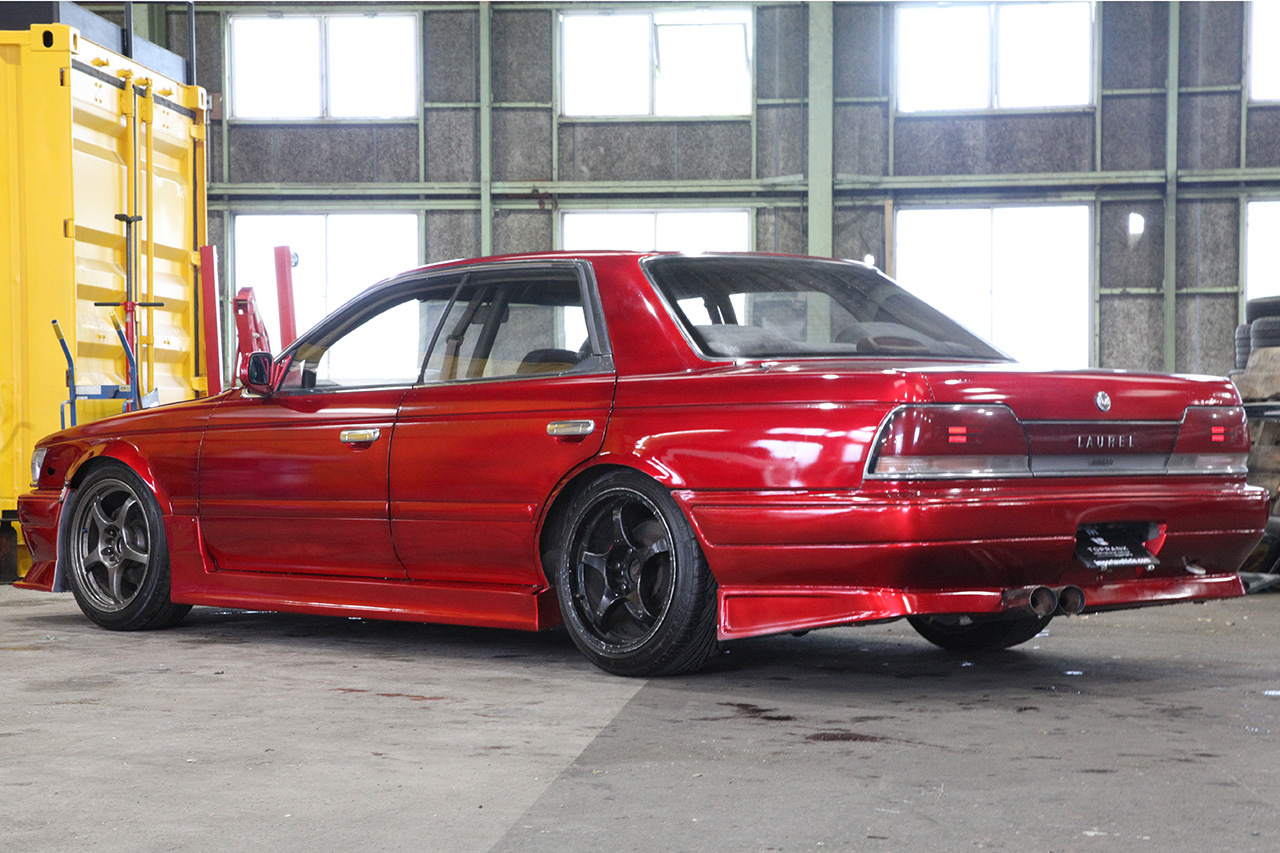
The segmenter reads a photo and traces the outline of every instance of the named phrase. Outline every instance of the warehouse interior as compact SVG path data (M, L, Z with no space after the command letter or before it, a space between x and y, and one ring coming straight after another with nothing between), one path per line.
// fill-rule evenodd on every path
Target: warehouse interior
M230 29L238 14L263 14L260 4L196 6L197 80L215 100L210 123L210 239L232 260L237 216L267 213L404 213L417 215L417 261L563 247L564 214L595 210L746 210L750 213L749 249L872 259L901 278L892 221L905 210L955 207L1082 206L1086 214L1087 298L1082 313L1087 364L1112 368L1222 374L1232 368L1231 339L1246 294L1270 295L1263 270L1248 278L1249 204L1273 199L1280 158L1280 107L1251 96L1251 5L1242 3L1100 3L1091 26L1087 102L1074 108L902 111L896 104L892 3L751 5L753 87L738 116L597 118L563 114L557 85L563 36L557 14L601 12L607 5L394 5L420 35L414 57L423 106L410 117L382 123L336 119L237 119L231 102ZM186 52L185 12L175 8L166 18L162 44ZM240 284L229 268L223 282Z
M1089 21L1084 103L1076 106L903 110L895 86L895 3L751 4L747 21L750 91L725 115L588 116L566 114L563 101L564 16L609 17L608 4L395 4L382 10L412 31L413 114L385 121L331 117L238 118L234 104L233 25L238 18L272 13L263 4L197 4L195 16L197 82L212 96L208 132L210 241L221 249L224 300L238 285L271 283L270 260L251 267L236 245L236 221L254 215L400 214L415 217L416 243L399 254L416 262L565 247L566 215L596 211L745 211L748 225L724 248L871 259L909 284L912 245L902 245L903 215L958 208L976 211L1049 206L1080 211L1069 249L1050 242L1041 250L1082 256L1080 281L1072 281L1074 334L1056 365L1222 374L1233 368L1232 331L1242 321L1243 299L1280 290L1264 239L1247 240L1251 220L1267 228L1280 164L1280 105L1251 93L1269 58L1249 45L1268 43L1247 3L1101 3ZM135 28L185 57L188 41L185 6L135 3ZM1042 267L1007 272L1024 310L1001 322L1043 329ZM332 26L380 7L337 5L287 11ZM987 248L959 239L951 250L979 266L991 266ZM362 86L377 88L378 67L352 61ZM293 42L277 45L281 58L298 73ZM124 13L106 4L88 7L121 24ZM946 267L921 267L920 279L942 276ZM933 231L970 233L966 225L947 224Z
M210 2L190 3L0 3L0 65L18 65L6 35L60 23L103 52L57 42L113 99L116 54L177 83L145 97L165 112L160 167L183 175L172 193L148 190L179 222L158 252L105 200L62 227L86 248L53 262L23 231L17 189L11 189L12 281L0 400L0 695L10 699L0 730L0 823L17 849L56 852L89 843L102 850L671 850L1274 849L1280 827L1273 739L1280 733L1276 595L1061 619L1022 650L964 656L922 646L900 622L737 640L706 674L666 679L616 678L593 669L565 635L198 606L180 630L121 634L89 625L70 599L11 587L32 565L15 525L33 443L47 432L131 408L211 395L235 384L244 352L285 344L375 282L423 264L512 253L614 249L773 253L863 260L1029 366L1240 377L1249 301L1280 295L1280 5L1263 2L689 1ZM29 183L48 167L32 138L0 126L0 167ZM133 244L161 281L125 292L125 254L93 254ZM40 111L1 75L0 110ZM109 268L121 291L70 292ZM120 328L112 310L137 296L138 327ZM94 215L119 220L99 246ZM71 281L66 293L36 294L58 275ZM278 278L291 282L293 306L279 304ZM250 287L262 328L244 318ZM631 75L597 79L605 61Z

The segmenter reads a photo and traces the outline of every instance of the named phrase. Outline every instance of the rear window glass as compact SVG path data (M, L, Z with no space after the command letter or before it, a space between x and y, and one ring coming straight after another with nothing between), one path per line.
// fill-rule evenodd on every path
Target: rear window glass
M910 294L874 269L850 263L804 259L721 256L667 256L647 261L645 269L697 346L709 357L764 358L886 356L1008 361L1008 357L935 309Z

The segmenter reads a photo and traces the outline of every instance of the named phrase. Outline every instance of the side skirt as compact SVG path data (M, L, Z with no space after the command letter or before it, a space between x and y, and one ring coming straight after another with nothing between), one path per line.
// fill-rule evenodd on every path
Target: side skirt
M217 571L205 550L196 517L166 517L166 534L170 545L171 599L177 603L390 620L423 622L538 631L561 623L555 590L528 586L507 586L365 578Z

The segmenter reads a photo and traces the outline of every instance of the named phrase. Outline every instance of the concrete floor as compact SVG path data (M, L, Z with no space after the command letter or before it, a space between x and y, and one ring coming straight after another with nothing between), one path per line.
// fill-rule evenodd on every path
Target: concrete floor
M902 623L739 642L707 674L649 682L606 676L580 658L566 636L199 609L177 630L115 635L83 619L71 598L0 588L0 848L17 851L332 850L565 851L751 850L1272 851L1280 849L1280 595L1062 620L1018 651L971 658L934 650Z

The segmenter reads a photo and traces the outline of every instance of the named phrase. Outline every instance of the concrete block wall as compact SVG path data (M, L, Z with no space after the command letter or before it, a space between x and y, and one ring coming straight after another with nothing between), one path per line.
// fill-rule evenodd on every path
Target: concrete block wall
M222 115L210 129L212 209L227 220L210 231L225 241L230 217L247 206L323 210L326 203L422 211L425 261L480 253L486 231L494 252L553 249L559 211L577 206L750 206L755 212L755 247L761 251L806 252L811 221L830 228L835 254L890 264L893 210L914 204L985 204L1088 203L1094 211L1095 360L1104 367L1222 373L1233 365L1232 328L1241 320L1243 202L1280 193L1280 108L1249 103L1243 90L1247 3L1102 2L1098 5L1097 104L1082 109L897 115L892 102L894 3L836 3L833 10L834 210L818 218L806 211L809 138L809 6L804 3L755 4L755 114L741 119L600 121L557 116L555 53L557 6L494 2L489 8L487 47L480 4L395 4L391 9L421 16L424 116L419 120L351 124L234 122ZM196 13L199 82L218 96L224 88L223 30L234 3ZM1173 251L1166 252L1167 117L1177 115ZM491 222L482 221L482 120L487 108L491 121ZM1176 113L1166 97L1172 24L1176 24ZM170 8L171 48L185 51L185 11ZM1146 231L1136 240L1126 230L1130 212L1143 215ZM487 55L491 98L482 98L482 58ZM1173 271L1173 297L1166 297L1166 268ZM321 200L313 188L334 186Z

